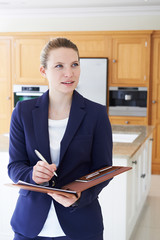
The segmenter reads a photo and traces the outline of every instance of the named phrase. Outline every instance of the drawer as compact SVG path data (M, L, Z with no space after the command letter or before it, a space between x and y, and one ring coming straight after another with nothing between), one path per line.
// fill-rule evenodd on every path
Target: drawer
M112 125L147 125L147 118L145 117L128 117L128 116L126 117L122 116L124 117L118 116L109 116L110 121Z

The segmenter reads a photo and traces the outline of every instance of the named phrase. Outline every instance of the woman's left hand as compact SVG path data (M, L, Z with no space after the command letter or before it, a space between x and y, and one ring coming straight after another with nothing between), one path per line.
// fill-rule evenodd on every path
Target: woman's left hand
M74 195L72 195L72 197L73 198L62 195L54 193L48 193L48 195L49 195L56 201L65 207L68 207L75 203L80 197L81 195L81 193L78 193L78 198Z

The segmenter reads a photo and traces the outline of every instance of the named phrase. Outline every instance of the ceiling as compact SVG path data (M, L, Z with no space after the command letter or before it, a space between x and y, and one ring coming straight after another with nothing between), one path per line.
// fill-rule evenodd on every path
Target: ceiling
M57 1L51 0L25 0L0 0L0 7L3 8L46 8L65 7L63 8L72 7L115 7L136 6L153 6L160 5L160 0L61 0Z
M160 0L60 0L58 1L50 0L5 0L0 0L0 8L26 8L31 8L29 9L36 8L58 8L62 7L64 8L77 7L75 8L81 7L85 8L86 7L121 7L134 6L138 7L143 6L153 6L160 5Z
M79 13L83 14L87 13L88 14L118 14L139 13L144 14L156 13L160 14L160 0L57 0L59 1L51 0L0 0L0 14L6 15L7 14L17 14L34 13L38 14L47 13L53 14L70 13L79 14Z

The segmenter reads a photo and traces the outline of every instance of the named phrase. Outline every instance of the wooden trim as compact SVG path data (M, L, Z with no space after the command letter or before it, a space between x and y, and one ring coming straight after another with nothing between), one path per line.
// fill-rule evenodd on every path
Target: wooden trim
M125 30L121 31L66 31L68 32L64 31L56 32L55 31L43 32L0 32L0 36L24 36L28 35L33 36L41 36L56 35L61 35L59 34L67 35L71 35L69 34L76 35L95 35L112 35L119 34L117 35L123 34L121 35L130 34L155 34L160 31L146 30L128 30L124 31Z

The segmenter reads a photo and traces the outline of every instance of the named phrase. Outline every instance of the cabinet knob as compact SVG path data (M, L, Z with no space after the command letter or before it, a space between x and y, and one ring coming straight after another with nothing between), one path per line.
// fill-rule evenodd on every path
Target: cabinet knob
M7 96L7 100L10 100L12 98L9 96Z
M142 174L141 177L141 178L145 178L146 176L146 174Z
M117 60L113 59L113 63L116 63L116 61Z
M136 159L135 161L132 161L132 164L137 164L137 163Z
M154 141L154 139L152 138L148 139L151 141Z
M156 100L153 100L152 103L155 104L156 102Z
M125 124L129 124L129 121L125 121Z

